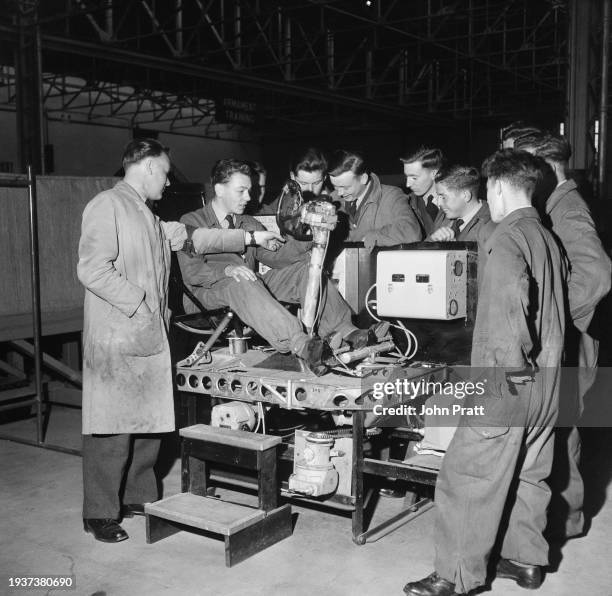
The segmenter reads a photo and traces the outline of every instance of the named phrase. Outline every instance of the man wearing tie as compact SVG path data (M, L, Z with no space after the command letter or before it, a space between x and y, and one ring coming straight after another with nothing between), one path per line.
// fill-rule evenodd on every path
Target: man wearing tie
M416 217L409 205L403 192L397 187L382 184L377 176L369 170L362 154L355 151L338 150L333 155L329 165L329 178L335 190L334 194L340 201L340 212L346 213L349 233L345 234L339 225L339 233L344 235L343 239L353 242L363 242L368 251L377 246L388 246L419 241L423 237Z
M289 238L286 244L256 248L255 234L265 228L254 218L243 213L250 198L251 170L248 163L232 159L218 160L213 168L211 179L215 194L212 200L196 211L187 214L180 220L187 225L212 229L239 228L253 238L245 250L220 252L191 258L179 254L179 262L184 282L208 310L230 307L245 324L252 328L280 353L294 353L314 375L325 374L329 347L322 338L335 333L353 349L364 347L371 339L368 330L359 330L351 322L351 310L333 285L323 276L321 293L319 329L320 337L307 335L303 330L301 322L281 305L279 301L303 305L308 277L310 243ZM256 272L256 261L268 265L271 269L260 277Z
M429 241L477 241L483 227L492 228L490 213L487 202L478 199L480 176L477 168L466 166L454 165L440 170L435 177L435 187L441 211L441 215L437 217L435 229L425 240Z
M434 184L436 174L443 167L444 159L441 149L421 147L415 152L400 159L404 164L404 173L406 177L406 186L410 192L409 197L409 204L416 214L424 238L430 235L435 228L437 218L442 219L443 215L440 212Z

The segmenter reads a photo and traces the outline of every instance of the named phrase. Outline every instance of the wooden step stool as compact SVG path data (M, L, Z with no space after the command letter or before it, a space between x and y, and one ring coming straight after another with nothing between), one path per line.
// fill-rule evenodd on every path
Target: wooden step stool
M279 492L277 478L277 447L281 441L279 437L213 427L201 424L180 429L182 462L182 492L151 504L145 504L147 543L154 543L183 529L194 528L224 535L226 567L232 566L292 534L291 505L278 506ZM209 462L234 466L257 471L258 493L258 508L226 502L208 495Z

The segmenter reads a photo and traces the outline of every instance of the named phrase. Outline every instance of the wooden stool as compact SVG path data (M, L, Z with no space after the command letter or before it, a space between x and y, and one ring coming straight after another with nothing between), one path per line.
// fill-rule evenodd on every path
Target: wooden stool
M279 492L277 478L277 447L282 440L278 437L214 427L198 424L180 430L182 461L182 493L172 496L151 504L145 504L147 543L153 543L181 530L180 525L224 535L226 566L231 566L291 535L292 529L290 505L278 506ZM207 495L209 480L209 463L223 464L257 471L258 495L258 508L226 502Z

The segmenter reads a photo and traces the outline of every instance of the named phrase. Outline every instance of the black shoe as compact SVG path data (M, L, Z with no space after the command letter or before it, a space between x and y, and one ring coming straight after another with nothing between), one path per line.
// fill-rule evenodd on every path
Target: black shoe
M333 359L333 354L330 347L325 341L318 337L311 337L306 342L301 350L296 354L306 368L316 376L321 376L328 372L331 363Z
M385 337L387 336L389 328L389 323L385 322L376 323L367 329L356 329L344 338L344 341L349 344L352 350L359 349L371 345L375 345Z
M541 567L536 565L524 566L518 565L507 559L500 559L496 568L496 577L501 578L507 578L515 580L519 586L528 589L537 589L541 586L543 579Z
M415 582L407 583L402 590L409 596L459 596L454 592L455 585L452 583L442 578L436 573L434 572L427 577Z
M116 520L107 518L103 519L84 519L84 530L92 534L96 540L108 543L116 543L128 539L128 535Z
M135 516L145 516L144 508L144 504L125 504L122 506L121 513L123 518L131 518Z

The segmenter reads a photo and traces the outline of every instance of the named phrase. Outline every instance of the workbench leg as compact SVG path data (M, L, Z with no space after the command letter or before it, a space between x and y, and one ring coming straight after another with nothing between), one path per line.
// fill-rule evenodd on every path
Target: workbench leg
M364 533L364 491L363 464L364 466L363 447L364 421L365 411L358 410L353 412L353 437L352 435L353 447L352 482L352 493L355 499L355 508L352 514L352 537L354 542L361 545L365 543L365 539L359 537Z

